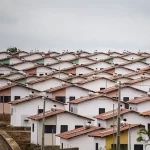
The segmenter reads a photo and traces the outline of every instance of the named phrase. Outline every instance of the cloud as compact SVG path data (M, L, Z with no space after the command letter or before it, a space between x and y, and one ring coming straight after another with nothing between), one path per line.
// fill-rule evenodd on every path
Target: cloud
M49 50L47 49L58 50L66 49L75 50L80 48L85 49L93 51L94 49L105 50L111 49L122 50L126 49L136 51L140 49L147 52L150 48L149 40L150 38L150 12L149 8L150 2L149 0L145 0L144 2L140 0L112 0L70 0L42 0L44 1L38 0L1 0L0 3L0 49L5 49L10 46L16 46L24 50L28 50L36 48L43 50Z

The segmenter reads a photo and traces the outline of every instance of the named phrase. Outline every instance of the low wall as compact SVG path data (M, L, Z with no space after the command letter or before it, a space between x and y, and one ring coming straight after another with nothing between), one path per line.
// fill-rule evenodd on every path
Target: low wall
M10 123L10 114L4 114L4 122L5 121L9 121ZM0 121L3 121L3 114L1 112L0 115Z

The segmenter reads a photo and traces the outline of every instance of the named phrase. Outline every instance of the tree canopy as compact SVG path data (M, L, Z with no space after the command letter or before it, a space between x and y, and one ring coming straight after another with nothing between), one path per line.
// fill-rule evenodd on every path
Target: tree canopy
M13 53L17 52L17 48L15 47L10 47L9 49L8 47L6 51L9 52Z

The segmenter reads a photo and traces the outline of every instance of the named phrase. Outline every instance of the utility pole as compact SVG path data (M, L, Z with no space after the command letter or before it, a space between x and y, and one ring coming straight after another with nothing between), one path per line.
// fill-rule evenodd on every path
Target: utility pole
M114 103L113 106L113 150L115 150L114 145Z
M44 150L44 140L45 126L45 107L46 99L43 95L42 100L43 98L43 113L42 126L42 141L41 150Z
M121 81L119 81L119 84L118 82L116 86L118 87L118 112L117 125L117 145L116 150L120 150L120 108L121 94Z

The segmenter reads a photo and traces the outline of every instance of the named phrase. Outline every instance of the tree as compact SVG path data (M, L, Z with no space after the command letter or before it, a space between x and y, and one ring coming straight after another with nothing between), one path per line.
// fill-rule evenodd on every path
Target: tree
M150 141L150 130L145 130L147 129L143 128L139 130L138 133L139 137L137 138L137 142L143 142L145 146L145 150L147 146L150 145L149 143Z
M9 52L13 53L17 52L17 48L15 47L10 47L9 49L8 47L6 51Z

